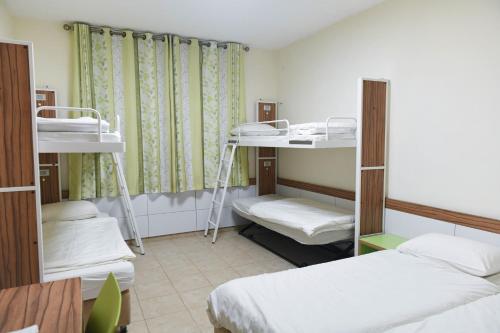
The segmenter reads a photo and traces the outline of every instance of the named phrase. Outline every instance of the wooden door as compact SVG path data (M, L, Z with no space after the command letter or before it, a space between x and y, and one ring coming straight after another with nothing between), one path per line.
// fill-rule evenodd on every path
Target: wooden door
M36 211L36 199L34 191L27 191L23 192L0 192L0 289L35 283L39 282L39 268L38 255Z
M270 147L261 147L257 149L257 155L258 181L257 183L258 195L272 194L276 193L276 178L277 172L276 168L277 152L276 148ZM276 103L268 102L258 102L257 115L259 121L270 121L277 120L277 108ZM274 123L270 126L277 126Z

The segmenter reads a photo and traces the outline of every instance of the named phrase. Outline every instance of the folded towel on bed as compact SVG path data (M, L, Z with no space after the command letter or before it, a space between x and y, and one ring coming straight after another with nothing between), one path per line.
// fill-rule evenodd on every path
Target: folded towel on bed
M353 212L345 209L303 198L288 198L270 201L258 202L250 207L249 212L253 215L269 222L279 224L287 227L301 230L311 237L322 232L341 229L353 229L354 217Z

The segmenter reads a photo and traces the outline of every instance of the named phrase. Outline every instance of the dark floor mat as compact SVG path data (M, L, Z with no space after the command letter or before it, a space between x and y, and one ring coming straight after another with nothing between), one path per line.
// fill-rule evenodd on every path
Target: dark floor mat
M240 235L244 236L295 265L301 267L327 262L347 258L353 256L353 242L349 240L337 242L325 245L303 245L288 237L254 223L240 230Z

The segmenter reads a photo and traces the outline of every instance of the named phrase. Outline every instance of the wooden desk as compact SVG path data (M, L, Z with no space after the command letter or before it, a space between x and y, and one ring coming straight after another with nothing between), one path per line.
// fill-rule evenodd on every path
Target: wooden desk
M54 333L58 332L71 333L82 333L82 302L81 283L80 278L69 279L39 284L35 284L14 288L0 290L0 331L1 333L19 329L36 324L39 328L39 333Z

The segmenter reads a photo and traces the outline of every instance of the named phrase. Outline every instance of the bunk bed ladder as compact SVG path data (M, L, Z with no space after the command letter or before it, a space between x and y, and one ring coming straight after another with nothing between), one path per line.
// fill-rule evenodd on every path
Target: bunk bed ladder
M220 161L217 175L217 179L214 186L212 197L204 233L205 237L208 235L209 227L214 226L214 231L212 243L215 243L222 214L227 187L229 182L236 149L237 149L237 143L226 143L224 146ZM217 196L218 192L222 190L222 194L218 199ZM215 219L211 219L215 211ZM229 155L229 159L227 159L227 155Z
M123 203L127 213L128 221L129 225L134 237L136 245L140 248L140 253L145 254L142 240L140 235L131 201L130 196L123 171L122 165L117 153L112 153L114 163L117 174L119 188Z

